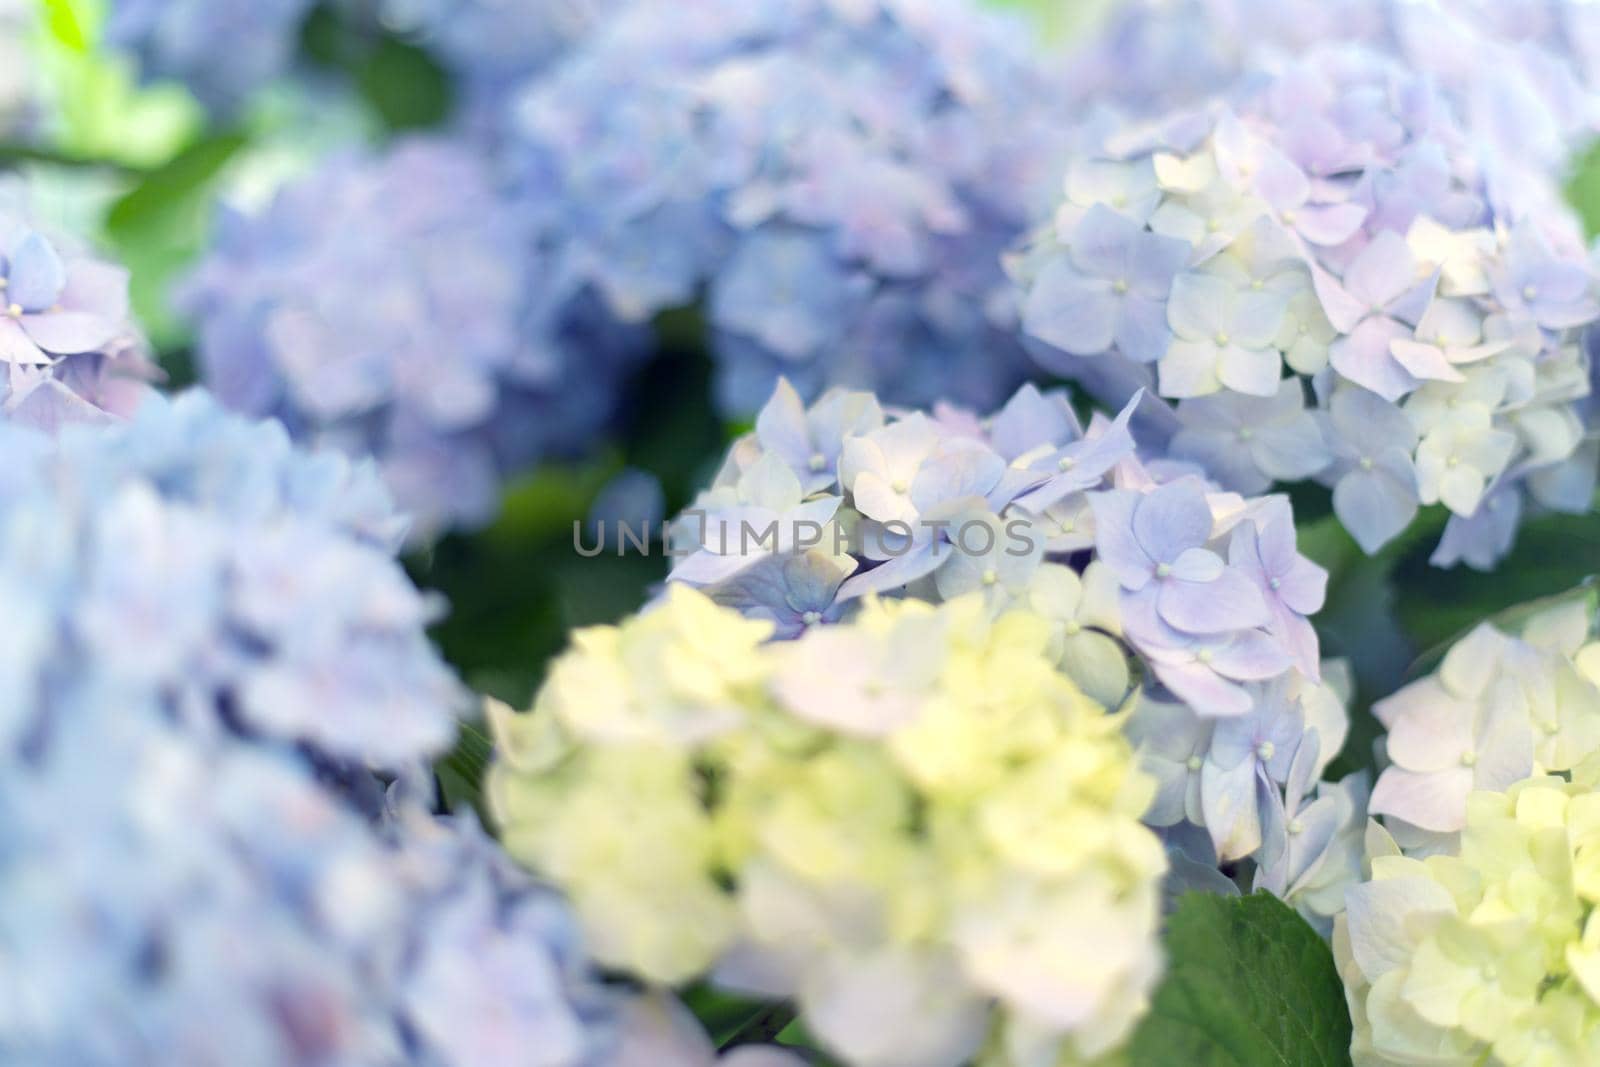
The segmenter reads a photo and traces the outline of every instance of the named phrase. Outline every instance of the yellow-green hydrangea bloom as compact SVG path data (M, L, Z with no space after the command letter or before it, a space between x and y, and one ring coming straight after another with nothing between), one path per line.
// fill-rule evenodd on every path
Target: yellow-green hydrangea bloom
M1077 1063L1115 1051L1143 1012L1161 967L1156 935L1164 855L1158 839L1139 822L1155 790L1122 733L1123 718L1088 698L1057 666L1051 623L1021 610L994 617L979 594L947 602L869 601L851 623L814 629L793 643L763 643L770 624L749 621L678 584L651 610L620 625L578 633L528 715L492 708L500 748L488 795L512 852L571 896L599 960L659 986L710 976L727 989L798 1002L809 1029L845 1062L862 1067L954 1067L978 1059L991 1066Z
M1575 781L1535 776L1500 792L1476 792L1469 795L1457 853L1408 858L1376 825L1369 832L1371 879L1348 893L1346 914L1336 921L1334 947L1355 1025L1352 1053L1356 1065L1432 1064L1468 1067L1579 1067L1600 1062L1600 891L1600 790L1588 768L1574 772Z

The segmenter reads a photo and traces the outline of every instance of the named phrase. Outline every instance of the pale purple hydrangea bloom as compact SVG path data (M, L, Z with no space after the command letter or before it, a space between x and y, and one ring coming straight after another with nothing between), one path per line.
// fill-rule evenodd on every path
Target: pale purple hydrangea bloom
M113 0L105 36L112 47L132 53L145 79L181 81L210 111L226 117L238 111L255 91L288 71L298 46L301 26L313 9L313 0Z
M1276 840L1263 846L1263 858L1257 867L1254 885L1287 899L1326 937L1331 935L1333 917L1344 909L1343 891L1361 879L1366 856L1363 840L1371 778L1364 772L1355 772L1336 782L1319 780L1326 765L1320 760L1320 740L1316 731L1308 731L1298 746L1285 783L1283 821L1271 827Z
M1227 489L1258 494L1274 484L1316 479L1333 489L1335 511L1369 553L1401 534L1422 506L1441 504L1453 517L1435 563L1488 567L1509 549L1518 516L1530 510L1586 511L1596 485L1596 451L1587 437L1591 365L1583 331L1600 320L1596 281L1575 219L1539 181L1531 190L1474 150L1474 134L1448 89L1375 51L1349 46L1312 49L1280 69L1257 72L1202 108L1109 136L1100 151L1074 161L1056 218L1008 260L1019 285L1022 330L1036 358L1118 406L1143 388L1147 396L1136 423L1147 442L1198 463Z
M1056 662L1089 696L1113 709L1138 694L1128 727L1160 789L1147 820L1157 827L1191 826L1211 837L1212 866L1251 858L1273 869L1260 877L1285 893L1317 892L1315 907L1327 908L1347 864L1325 859L1346 841L1321 835L1326 810L1337 810L1341 836L1358 806L1330 800L1309 815L1316 833L1290 848L1289 818L1319 802L1311 784L1343 746L1347 725L1342 671L1324 680L1316 633L1307 619L1323 606L1327 573L1299 554L1286 497L1243 498L1206 481L1190 463L1140 458L1129 422L1138 399L1113 419L1097 414L1085 426L1063 393L1024 386L992 417L941 404L932 413L884 407L870 394L833 389L808 408L785 382L757 418L755 430L735 442L714 481L675 526L680 545L699 549L677 559L671 576L750 616L774 621L779 641L851 617L853 606L866 594L940 600L978 596L994 616L1021 609L1047 621ZM894 693L865 694L862 680L906 654L847 642L841 628L822 644L828 664L793 680L818 707L868 699L897 707ZM1291 762L1305 743L1300 776L1290 779Z
M1228 91L1253 72L1287 70L1309 51L1334 42L1357 43L1402 61L1439 85L1487 155L1498 156L1536 180L1562 172L1574 148L1600 129L1600 19L1589 0L1469 0L1444 4L1399 0L1134 0L1121 6L1074 54L1076 88L1086 104L1127 116L1154 117Z
M1270 868L1281 861L1281 852L1287 843L1284 789L1293 763L1307 743L1303 714L1281 681L1263 688L1251 713L1218 721L1199 777L1203 823L1211 830L1220 860L1226 861L1260 853L1260 867Z
M1254 705L1246 684L1280 677L1295 667L1314 680L1318 670L1317 639L1306 618L1322 607L1326 574L1295 551L1292 517L1282 497L1250 501L1225 493L1178 464L1165 478L1137 461L1128 422L1137 400L1117 417L1082 425L1063 395L1025 386L995 415L983 420L944 406L935 413L885 411L870 394L833 390L807 410L784 382L758 417L756 431L736 443L716 480L675 524L678 545L688 550L675 561L672 578L705 588L715 599L780 622L786 635L836 617L835 606L869 593L934 592L944 598L982 590L996 609L1028 600L1043 563L1069 560L1079 546L1052 548L1067 519L1088 518L1097 567L1121 592L1113 630L1147 658L1152 672L1204 715L1241 715Z
M197 322L202 377L226 404L249 414L278 416L297 438L375 458L402 508L416 517L418 539L456 526L481 526L497 512L502 482L548 457L572 454L591 445L619 402L620 378L645 349L643 332L614 322L593 296L538 250L524 208L501 194L482 155L465 143L433 140L404 142L378 158L337 158L285 188L260 216L226 218L216 244L178 299Z
M1501 791L1536 772L1567 772L1600 749L1600 679L1593 670L1593 603L1584 596L1538 612L1513 633L1486 621L1454 645L1434 672L1374 705L1373 712L1388 730L1384 745L1389 762L1373 789L1371 807L1404 844L1457 832L1465 825L1467 797L1474 790Z
M147 382L159 375L147 357L144 341L130 315L127 272L34 227L28 216L24 190L0 202L0 418L48 432L71 423L108 421L132 414L148 391Z
M593 286L620 317L637 322L704 297L723 408L743 416L760 408L781 376L809 398L836 384L874 389L885 401L926 404L945 396L987 408L1003 399L1025 375L998 257L1045 204L1065 121L1060 86L1035 55L1022 24L958 0L872 0L844 5L827 0L693 0L686 4L628 3L586 35L559 65L531 83L509 112L511 155L532 203L545 207L543 239L558 252L564 272Z

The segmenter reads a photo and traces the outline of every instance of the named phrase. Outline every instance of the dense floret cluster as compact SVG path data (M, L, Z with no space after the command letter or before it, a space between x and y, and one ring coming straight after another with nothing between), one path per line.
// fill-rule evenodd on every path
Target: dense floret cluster
M1448 843L1465 825L1468 794L1477 791L1501 792L1532 775L1571 772L1600 749L1600 646L1591 633L1591 605L1586 598L1577 598L1533 615L1514 635L1486 621L1450 648L1437 670L1375 705L1372 711L1387 729L1386 750L1390 763L1373 789L1372 812L1384 815L1391 832L1408 848Z
M1218 105L1121 140L1103 157L1078 160L1056 219L1013 264L1024 293L1023 326L1044 365L1078 376L1117 403L1142 385L1160 402L1146 406L1152 431L1169 437L1172 456L1197 461L1229 489L1258 493L1273 483L1314 479L1332 487L1335 511L1363 547L1372 552L1407 528L1421 505L1443 504L1452 515L1434 562L1487 568L1508 551L1524 513L1533 508L1583 512L1594 494L1596 450L1583 425L1591 373L1581 331L1600 317L1595 281L1574 218L1546 204L1499 202L1493 174L1477 169L1462 131L1428 81L1368 51L1321 50L1228 107Z
M428 822L392 839L318 782L305 759L237 737L210 739L169 712L103 691L49 711L0 743L7 765L0 792L8 816L0 858L0 937L6 945L8 1004L0 1019L0 1054L12 1062L116 1066L221 1063L265 1067L344 1063L456 1067L507 1061L529 1046L558 1067L601 1067L612 1041L612 1006L587 968L575 928L557 896L530 883L474 826Z
M91 714L111 697L128 711L182 722L187 730L220 739L247 736L305 749L327 763L398 771L452 743L463 694L423 633L440 608L414 588L391 554L403 529L372 472L336 456L296 453L279 425L251 423L227 414L202 392L168 400L151 397L129 423L64 429L58 444L13 425L4 425L8 462L0 486L0 581L7 606L7 653L0 660L0 733L16 741L49 734L58 719Z
M613 321L534 247L524 213L501 195L481 153L450 140L406 141L381 157L338 157L287 187L256 217L233 216L179 300L199 324L199 356L205 380L227 405L250 414L279 417L296 437L375 459L401 507L416 518L418 538L454 526L482 525L496 513L503 481L545 458L581 450L607 421L617 402L620 373L640 349L640 334Z
M232 116L244 105L252 93L288 71L298 46L301 26L312 10L315 0L112 0L106 35L109 45L132 54L144 79L179 81L214 114Z
M1600 15L1589 0L1455 0L1449 3L1383 0L1134 0L1118 6L1104 27L1074 56L1074 76L1086 105L1128 115L1152 117L1231 92L1264 70L1286 70L1319 46L1342 42L1378 50L1426 77L1445 95L1472 135L1476 148L1499 164L1547 177L1563 172L1574 150L1600 131Z
M1051 622L1021 607L995 617L979 594L940 605L870 600L852 623L818 629L793 642L766 643L773 623L747 619L678 584L653 608L619 626L583 630L552 671L532 714L495 713L500 755L488 792L509 849L570 894L598 959L655 983L676 984L706 973L731 990L797 1000L807 1029L848 1064L923 1067L1077 1061L1118 1047L1142 1012L1160 967L1155 938L1163 855L1157 838L1137 824L1152 791L1114 717L1054 668Z
M1283 497L1247 498L1223 491L1183 463L1140 461L1127 425L1134 408L1083 427L1063 394L1025 386L992 418L942 406L934 413L887 414L872 395L833 390L807 409L785 383L762 411L753 433L737 441L715 482L676 523L675 581L700 587L715 601L772 624L777 637L790 638L849 616L864 595L893 593L935 602L976 595L993 615L1015 609L1033 612L1051 625L1051 657L1091 698L1118 708L1138 689L1129 729L1161 789L1146 821L1169 830L1173 845L1204 866L1255 858L1259 883L1297 900L1325 875L1334 882L1353 876L1341 832L1364 815L1364 782L1316 786L1348 731L1342 668L1324 678L1312 616L1322 606L1326 573L1297 553L1292 513ZM846 632L831 639L834 661L816 674L848 678L839 665L867 655ZM1338 911L1339 894L1329 890L1307 907Z
M875 388L895 402L930 402L943 396L982 405L996 403L1020 381L1024 363L1013 339L998 254L1021 233L1052 176L1052 159L1070 130L1060 92L1033 54L1022 27L956 0L878 0L849 4L818 0L693 0L685 4L635 3L611 16L515 103L511 135L532 202L545 208L547 239L560 251L561 272L588 280L622 318L641 320L704 296L725 408L741 415L759 408L781 373L811 396L836 383Z
M8 813L0 847L0 941L6 945L7 1008L0 1012L0 1054L14 1063L307 1065L332 1063L458 1065L503 1062L531 1041L561 1067L603 1064L589 1020L603 1009L561 904L517 871L468 823L444 824L405 804L383 828L380 774L405 776L452 743L461 692L421 632L435 612L391 559L397 526L376 478L336 457L295 453L280 428L227 416L201 393L148 400L130 423L64 429L56 441L9 422L0 427L7 464L0 482L0 583L8 635L0 662L0 806Z
M1530 587L1591 568L1600 475L1600 251L1583 232L1600 201L1600 0L0 0L0 155L27 175L0 192L0 1063L68 1067L1132 1067L1206 1060L1437 1067L1580 1067L1600 1061L1600 582L1497 614L1405 668L1451 621L1492 612L1507 586L1464 578L1424 605L1441 568L1491 569L1552 544ZM458 614L437 636L479 689L534 694L527 712L472 693L428 635L446 610L412 575L449 589ZM73 219L117 249L128 273L42 220ZM131 312L129 280L168 355L164 373Z
M1350 890L1347 916L1339 918L1333 941L1355 1026L1352 1056L1360 1064L1424 1063L1465 1067L1558 1067L1590 1063L1600 1056L1600 923L1594 918L1600 890L1595 859L1600 856L1600 795L1591 774L1578 783L1555 777L1532 777L1501 791L1474 792L1465 797L1458 848L1421 859L1404 856L1380 830L1371 831L1371 880Z

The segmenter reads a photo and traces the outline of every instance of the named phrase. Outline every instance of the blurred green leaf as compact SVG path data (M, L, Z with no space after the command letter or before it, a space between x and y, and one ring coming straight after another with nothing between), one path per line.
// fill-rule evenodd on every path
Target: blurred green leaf
M493 755L493 742L481 724L470 722L461 724L457 744L453 750L435 764L435 774L439 784L445 809L451 813L470 809L476 811L481 819L488 820L483 806L482 785Z
M76 3L72 0L40 0L40 6L43 12L43 24L52 39L71 52L86 53L91 49L91 36L86 27L85 11L79 9L87 6L80 0Z
M450 117L454 106L453 86L447 73L426 51L378 30L367 20L346 17L336 4L323 4L314 9L303 28L301 39L302 55L312 63L349 79L391 132L424 129L440 125Z
M1577 210L1584 223L1586 231L1591 238L1600 233L1600 140L1596 140L1577 161L1566 189L1568 200Z
M41 16L32 51L50 123L45 132L53 147L71 158L140 167L156 166L170 159L198 133L204 122L202 110L181 86L174 85L140 86L128 59L113 55L101 47L101 33L105 18L104 0L39 0Z
M391 130L402 131L437 126L449 118L453 105L450 82L442 70L426 53L416 47L386 38L374 50L366 62L357 72L357 84L362 93Z
M175 317L168 301L172 282L203 248L214 215L214 184L226 165L247 142L242 134L230 133L207 138L194 144L166 164L150 172L109 209L105 227L108 241L132 274L131 287L134 307L158 349L177 346L183 340L184 328Z
M991 6L1020 12L1034 19L1047 39L1054 42L1068 41L1083 36L1100 24L1117 5L1118 0L985 0Z
M1419 647L1403 628L1391 575L1397 562L1417 540L1432 544L1443 519L1432 511L1421 514L1401 537L1374 556L1367 556L1333 513L1302 525L1298 532L1300 552L1329 571L1327 601L1313 621L1321 638L1324 658L1341 657L1350 660L1357 688L1350 709L1351 728L1343 751L1329 771L1336 778L1373 765L1373 742L1382 730L1368 710L1373 702L1393 692L1401 683Z

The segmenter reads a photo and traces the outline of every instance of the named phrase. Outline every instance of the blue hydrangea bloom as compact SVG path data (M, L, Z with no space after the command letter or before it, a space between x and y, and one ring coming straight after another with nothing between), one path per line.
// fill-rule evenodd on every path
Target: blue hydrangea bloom
M1183 871L1251 859L1259 884L1286 897L1324 927L1339 908L1340 885L1360 877L1359 850L1348 852L1348 831L1366 818L1361 781L1316 786L1347 735L1348 672L1340 663L1324 663L1310 618L1323 607L1328 574L1298 552L1292 509L1286 496L1240 496L1207 479L1193 463L1145 448L1131 424L1138 396L1115 419L1097 415L1084 426L1063 393L1026 385L989 417L944 404L926 411L887 408L870 394L834 389L808 407L782 382L748 434L735 442L714 481L672 527L676 553L671 580L695 586L721 604L774 624L773 638L784 641L853 616L863 597L980 598L996 616L1019 609L1047 620L1060 669L1105 707L1132 706L1129 726L1160 789L1146 820L1163 831L1188 826L1207 844Z
M197 321L202 377L226 405L254 415L279 417L295 437L374 457L402 508L416 518L418 538L455 526L482 525L497 511L502 481L546 457L581 450L606 423L618 399L620 374L644 348L643 332L616 324L588 291L536 247L525 214L501 195L480 152L456 141L405 141L379 158L339 157L285 188L259 216L225 218L216 245L180 294L179 303Z
M1578 225L1547 174L1485 147L1449 88L1372 48L1338 46L1313 49L1277 73L1248 75L1221 99L1107 136L1101 148L1073 160L1057 216L1007 261L1019 284L1022 330L1036 359L1119 406L1143 388L1139 432L1174 458L1195 462L1232 491L1261 493L1274 484L1316 479L1332 488L1335 511L1362 547L1373 552L1405 530L1422 506L1442 504L1453 516L1434 562L1489 567L1510 548L1519 516L1537 510L1586 511L1593 497L1597 463L1589 431L1592 360L1583 335L1600 320L1600 289Z
M294 57L302 24L313 8L313 0L113 0L106 32L107 43L133 54L144 78L181 81L209 109L224 116L237 110L253 92L285 71Z
M631 3L606 20L545 77L536 80L511 108L509 140L529 198L568 271L591 282L618 315L636 321L705 296L724 408L746 416L760 407L781 375L809 397L836 383L870 387L890 401L927 402L945 395L985 406L1000 402L1023 376L997 256L1020 233L1054 180L1053 154L1067 130L1064 90L1036 57L1020 24L957 0L875 0L849 5L820 0L697 0L684 4Z
M0 417L47 431L73 422L100 422L131 413L149 391L146 382L158 375L146 354L145 343L129 312L128 272L85 252L68 238L45 232L34 222L25 185L5 182L0 188Z
M522 876L474 826L416 816L402 834L384 831L316 781L309 761L235 736L216 744L160 709L105 691L50 708L31 735L0 745L6 764L0 796L9 815L0 853L0 935L7 947L6 1010L0 1013L0 1055L11 1062L111 1067L225 1062L243 1067L301 1067L308 1064L382 1064L453 1067L508 1061L536 1049L540 1062L565 1067L602 1067L615 1041L615 1005L584 958L574 922L557 897Z
M567 912L551 892L533 885L469 822L436 822L405 784L454 741L463 692L423 636L437 607L414 589L391 556L401 531L376 475L335 455L298 453L278 425L246 422L197 392L148 400L131 420L44 435L10 422L0 424L0 594L6 602L7 638L0 660L0 939L5 945L0 1060L83 1066L234 1063L249 1067L376 1064L464 1067L527 1054L558 1067L600 1067L614 1043L614 998L596 983ZM397 778L388 809L375 772Z
M415 589L392 555L404 530L373 472L333 455L295 452L281 427L230 416L202 392L171 399L148 398L131 420L100 427L66 427L56 443L14 425L4 425L8 471L0 483L0 574L13 635L0 662L0 737L18 743L50 727L49 714L114 695L121 705L171 717L199 735L260 737L303 748L328 764L401 769L452 744L464 694L424 634L440 605Z

